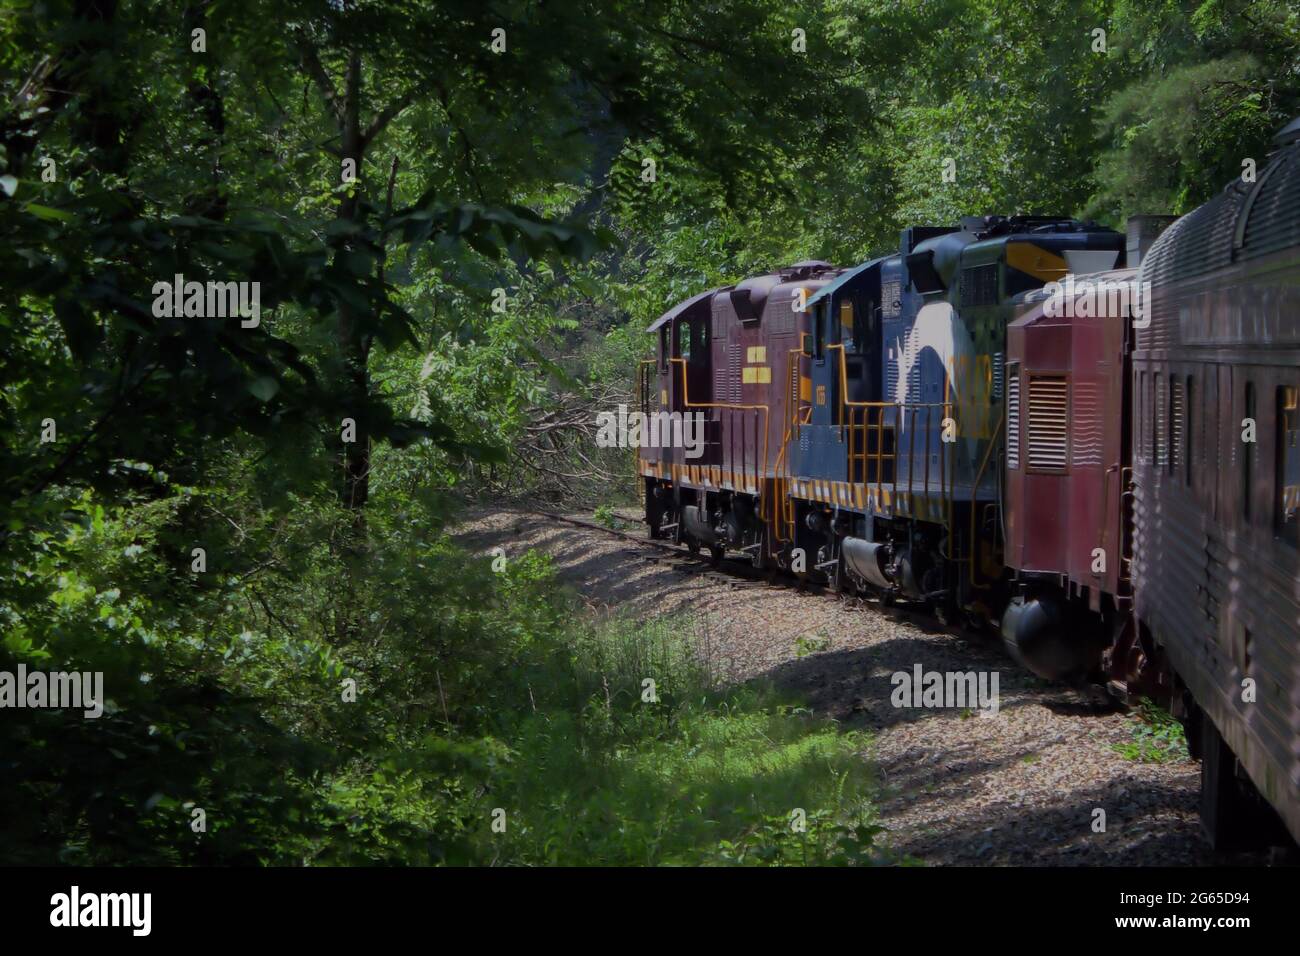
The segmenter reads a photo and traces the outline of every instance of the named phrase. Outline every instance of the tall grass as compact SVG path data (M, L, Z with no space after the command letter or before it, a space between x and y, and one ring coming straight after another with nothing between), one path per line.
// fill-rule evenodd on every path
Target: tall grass
M493 794L515 809L496 858L501 862L568 864L863 863L880 859L864 736L844 732L779 698L769 686L716 689L691 637L697 629L689 618L661 618L645 623L616 619L579 630L567 668L554 670L532 687L535 706L521 720L505 785Z

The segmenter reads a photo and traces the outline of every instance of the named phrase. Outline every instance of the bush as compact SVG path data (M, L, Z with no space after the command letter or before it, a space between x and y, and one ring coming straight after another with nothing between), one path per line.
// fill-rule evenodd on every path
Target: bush
M700 864L870 861L876 857L864 739L800 711L765 687L716 688L692 644L690 620L588 622L559 590L548 559L535 553L513 556L494 574L491 557L466 554L411 502L373 502L364 535L339 546L320 530L341 520L327 506L297 507L274 520L248 501L218 500L191 489L172 498L107 512L94 508L26 572L5 576L0 609L6 633L0 665L104 671L107 705L98 721L57 710L9 710L0 730L0 839L8 862L206 864ZM208 545L208 572L191 574L188 544L197 539Z

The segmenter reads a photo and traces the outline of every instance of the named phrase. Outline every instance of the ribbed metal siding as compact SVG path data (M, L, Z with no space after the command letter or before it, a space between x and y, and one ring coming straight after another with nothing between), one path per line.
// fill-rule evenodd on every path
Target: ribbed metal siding
M1249 210L1242 247L1238 254L1239 259L1251 259L1300 244L1300 152L1293 149L1279 157L1276 168L1271 168L1262 173L1258 193Z
M1244 208L1250 185L1238 184L1172 226L1144 260L1139 279L1152 282L1155 306L1151 329L1139 330L1134 363L1144 405L1157 399L1136 424L1154 428L1161 447L1176 444L1184 457L1192 428L1195 471L1190 488L1183 468L1170 473L1140 454L1134 466L1134 578L1137 615L1166 650L1171 663L1243 762L1255 783L1284 815L1293 834L1300 839L1300 579L1295 554L1270 533L1271 512L1243 519L1240 413L1222 406L1222 390L1230 387L1238 403L1248 381L1256 385L1260 415L1278 385L1294 381L1298 373L1290 357L1242 359L1242 351L1300 340L1289 290L1294 288L1300 244L1295 187L1300 147L1291 147L1248 211ZM1243 215L1246 223L1234 261L1230 243ZM1243 700L1243 680L1254 681L1256 700ZM1188 370L1197 378L1193 393L1185 392ZM1168 385L1171 373L1181 379L1183 394ZM1274 441L1261 430L1260 443ZM1255 472L1269 466L1261 458ZM1259 333L1267 327L1271 342Z
M1184 398L1183 383L1180 376L1175 376L1171 379L1170 440L1170 448L1168 465L1171 473L1182 475L1184 447Z
M728 377L729 389L719 394L726 394L730 402L734 404L740 404L742 379L740 358L741 346L737 343L728 343Z
M1014 470L1020 468L1020 386L1019 365L1013 363L1010 367L1007 385L1007 468Z
M901 347L895 349L895 353L892 359L886 363L885 374L885 400L893 402L896 398L899 375L899 362L904 361L911 347L912 330L908 329ZM914 358L911 363L908 376L906 398L910 402L920 402L920 362Z
M1104 431L1102 422L1098 388L1095 382L1075 381L1070 411L1071 441L1071 460L1075 466L1097 466L1102 464Z
M1238 182L1214 199L1178 220L1162 234L1142 261L1138 281L1150 282L1153 295L1149 327L1137 329L1136 349L1165 348L1179 339L1178 329L1179 315L1173 304L1173 297L1161 291L1171 286L1230 265L1238 212L1246 199L1245 185Z

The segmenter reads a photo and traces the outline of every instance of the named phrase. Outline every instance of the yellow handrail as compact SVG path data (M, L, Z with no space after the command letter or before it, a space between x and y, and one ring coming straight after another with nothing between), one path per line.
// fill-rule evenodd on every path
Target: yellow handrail
M839 352L840 397L840 427L849 429L849 447L847 451L848 479L852 484L856 423L852 410L863 409L862 427L863 437L860 456L863 485L874 484L877 500L884 484L884 463L891 460L895 466L893 484L897 484L897 438L893 452L885 454L885 409L912 414L911 441L915 442L915 414L918 409L942 409L945 417L951 417L952 402L916 403L853 400L848 397L846 349L842 342L825 346ZM789 480L789 447L800 421L801 402L797 381L792 375L796 355L803 356L802 349L792 348L787 353L785 382L795 384L791 400L791 416L783 435L777 459L773 464L773 489L770 521L776 542L788 542L785 531L793 525L793 507L782 499L783 484ZM672 357L669 362L681 365L682 405L688 409L714 408L732 411L754 411L763 413L762 469L755 461L754 476L756 489L761 488L770 449L770 405L717 402L694 402L690 401L686 358ZM975 507L979 485L1004 424L1000 416L981 461L971 487L970 528L971 554L965 558L947 554L948 560L969 562L971 585L977 584L976 569ZM953 503L948 474L946 448L941 448L940 495L948 526L952 527ZM870 413L876 410L875 480L870 482L868 435L871 428ZM737 473L744 479L750 476L745 464L748 455L742 455L741 468ZM929 489L929 457L926 453L925 488ZM914 476L909 466L908 485L910 490ZM914 448L908 452L909 463L915 459ZM645 360L640 365L656 365L655 360ZM945 398L949 385L945 375ZM896 432L897 425L889 425L889 430ZM784 481L781 467L786 469Z
M863 446L861 454L863 484L875 484L878 497L882 485L886 484L883 479L883 464L887 461L895 462L895 479L893 484L897 484L897 445L894 452L888 455L884 454L884 413L886 409L895 409L901 415L908 412L912 414L912 440L915 435L915 413L917 409L925 409L942 408L947 418L950 413L951 402L933 403L909 403L874 401L858 401L848 399L846 350L843 342L825 345L828 351L833 349L839 352L841 419L848 419L850 436L849 461L849 477L852 477L853 432L856 427L851 413L845 414L846 409L863 408ZM875 453L875 482L868 482L868 454L866 436L870 426L870 412L874 408L877 412L877 445ZM951 508L946 467L941 467L940 482L940 498ZM926 455L926 488L929 488L929 459ZM915 458L914 446L908 453L909 463ZM909 490L912 482L912 471L909 466ZM890 426L891 430L896 430L896 426Z
M715 408L727 410L761 410L763 414L763 427L764 433L762 462L765 468L768 458L769 419L770 411L769 406L764 404L753 404L753 405L711 402L707 403L692 403L689 398L686 358L672 357L669 362L680 363L682 367L682 391L683 407L688 408ZM756 463L755 474L755 486L760 488L762 477Z

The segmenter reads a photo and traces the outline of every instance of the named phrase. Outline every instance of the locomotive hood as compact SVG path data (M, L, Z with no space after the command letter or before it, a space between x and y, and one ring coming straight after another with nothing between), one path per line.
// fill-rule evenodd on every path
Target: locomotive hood
M918 291L925 294L943 291L951 285L957 269L962 249L976 240L977 236L972 232L963 230L929 239L920 243L913 252L906 256L907 265Z

